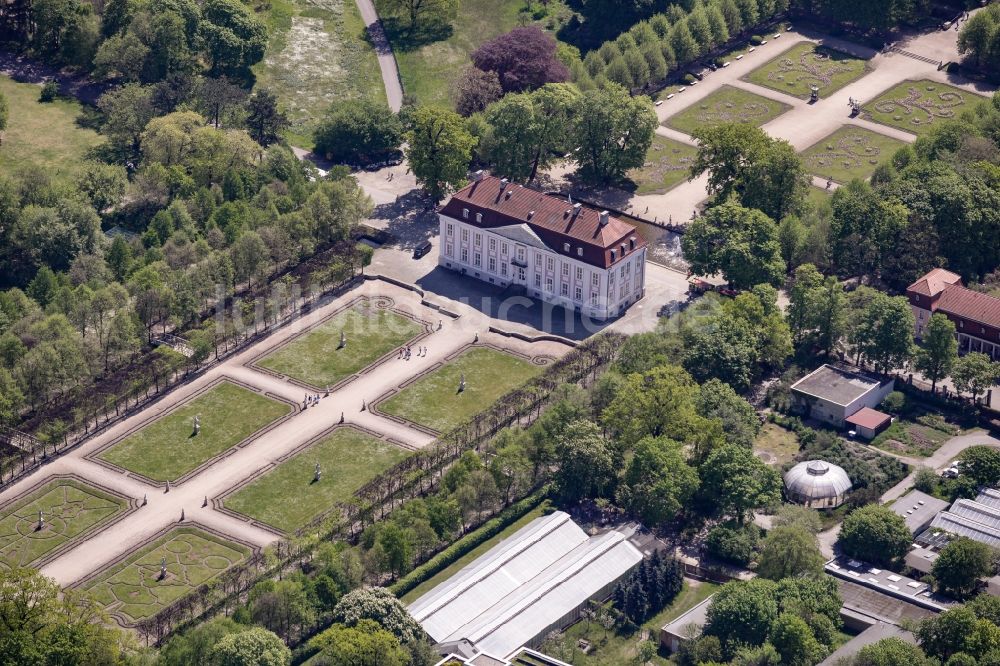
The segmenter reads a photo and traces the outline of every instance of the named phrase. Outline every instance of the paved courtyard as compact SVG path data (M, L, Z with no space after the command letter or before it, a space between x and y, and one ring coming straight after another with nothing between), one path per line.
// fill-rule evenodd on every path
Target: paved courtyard
M279 539L279 533L234 514L215 509L216 500L250 479L274 468L281 461L342 422L371 434L405 451L423 448L435 440L431 434L401 421L389 419L362 407L420 374L434 369L475 341L525 357L560 358L572 345L552 340L527 341L502 334L506 324L493 320L473 307L453 303L451 317L423 304L419 293L379 280L368 280L212 368L144 410L119 423L0 492L0 506L11 504L49 479L70 477L123 497L137 507L98 530L87 532L41 564L41 571L63 585L75 584L122 559L172 526L188 524L254 547L263 547ZM166 414L172 414L219 381L230 381L281 403L296 405L290 415L264 428L174 484L141 477L95 455ZM317 405L302 409L305 390L289 379L252 366L252 361L282 347L285 343L364 298L426 324L430 332L416 342L426 349L426 356L413 353L407 361L393 351L344 380L327 396L321 392Z

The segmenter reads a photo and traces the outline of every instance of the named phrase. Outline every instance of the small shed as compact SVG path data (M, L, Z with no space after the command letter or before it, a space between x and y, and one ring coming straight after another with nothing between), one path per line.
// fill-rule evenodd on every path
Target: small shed
M833 508L841 506L853 484L846 472L839 466L820 460L800 462L784 474L784 482L786 497L791 501L813 508Z
M845 422L854 429L858 436L869 441L874 438L891 424L892 419L889 415L875 409L868 407L864 407L845 418Z

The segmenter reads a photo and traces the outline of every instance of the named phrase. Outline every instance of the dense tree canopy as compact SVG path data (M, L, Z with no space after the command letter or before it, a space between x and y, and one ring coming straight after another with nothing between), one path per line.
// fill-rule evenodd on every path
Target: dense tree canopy
M482 44L470 56L477 69L496 74L504 92L519 92L536 89L547 83L563 82L569 79L569 70L556 56L556 42L553 37L536 26L527 26L517 28Z
M406 156L417 180L435 202L441 200L449 187L458 187L465 179L472 152L477 140L465 129L461 117L454 112L433 107L416 107L410 116L411 128L407 135L407 147Z
M734 194L743 206L760 210L772 219L779 219L796 210L802 204L807 184L804 169L793 148L785 141L771 138L762 130L748 123L723 123L699 128L693 134L699 145L697 157L691 168L691 176L698 176L707 171L709 175L709 191L720 202L725 201Z
M100 612L97 605L85 594L69 591L61 595L59 586L52 580L33 570L18 568L6 568L0 571L0 661L6 664L54 664L116 663L123 655L124 648L128 646L125 635L109 627L109 619Z
M780 285L784 276L785 264L781 257L777 224L760 210L745 208L731 200L710 209L689 224L681 242L685 256L691 267L691 271L699 275L713 275L719 271L732 286L738 289L748 289L758 284Z
M876 564L888 565L904 556L912 543L912 536L903 519L887 507L875 504L871 504L854 511L845 518L839 535L838 543L845 553L860 560Z
M980 579L992 576L996 570L997 553L987 545L962 537L953 540L942 549L934 563L931 572L936 582L944 592L958 598L966 597L974 592Z
M769 531L761 546L757 571L760 576L774 580L810 574L814 575L821 574L825 559L819 549L815 535L804 527L792 525L793 526L776 527Z
M625 89L615 84L601 89L585 91L579 105L574 132L579 146L576 154L578 165L577 175L585 182L599 184L615 183L622 180L628 170L642 165L652 140L658 121L651 102L645 97L631 97Z
M399 118L384 105L368 99L360 100L346 100L335 102L330 106L315 132L315 152L337 163L361 165L381 160L398 152L403 136L403 128Z

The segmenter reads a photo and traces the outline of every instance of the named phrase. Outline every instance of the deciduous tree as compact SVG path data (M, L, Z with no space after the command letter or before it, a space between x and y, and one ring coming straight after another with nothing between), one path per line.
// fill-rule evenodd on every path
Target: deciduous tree
M563 82L569 80L569 70L556 56L556 40L536 26L516 28L482 44L470 55L474 64L479 70L495 72L504 92L517 92L536 89L547 83Z
M858 559L875 564L888 565L903 557L909 549L913 537L903 519L887 507L875 504L870 504L851 513L845 518L839 535L838 544L847 554Z
M407 159L416 178L434 201L439 201L449 187L458 187L464 180L476 141L465 128L460 116L451 111L432 107L417 107L411 114L412 128L407 136Z
M255 627L237 633L229 634L221 638L212 649L215 662L220 666L287 666L291 660L291 653L279 637L272 632L260 627Z
M682 246L693 273L700 275L712 275L720 271L732 286L738 289L747 289L761 283L780 285L784 276L785 264L782 259L776 224L761 211L742 207L731 200L710 209L690 223L682 239Z
M935 392L937 382L949 375L958 356L957 351L958 347L955 324L943 314L935 313L928 322L923 334L922 345L916 354L915 363L916 369L932 382L932 393Z
M956 389L961 392L966 392L972 395L973 401L977 400L978 396L986 392L1000 377L1000 364L991 361L988 355L978 352L971 352L955 360L951 376Z
M335 102L330 106L315 133L315 152L335 162L361 165L384 159L390 154L398 150L403 138L403 129L398 117L384 105L365 99Z
M775 504L780 501L781 481L778 473L759 459L749 448L732 444L726 444L713 450L699 469L701 480L701 495L722 514L731 516L741 523L753 515L755 509Z
M995 574L997 554L993 549L984 544L965 537L959 537L948 543L940 552L932 567L932 574L936 582L945 593L958 598L965 598L974 592L981 578L986 578Z
M699 482L697 471L688 464L681 444L667 439L646 437L638 443L626 470L622 486L619 491L619 501L640 516L646 525L654 526L674 518L693 496Z
M580 103L576 120L575 135L580 145L577 153L578 175L586 182L604 184L620 181L629 169L640 167L651 144L658 121L651 102L645 97L631 97L627 90L617 85L610 85L603 88L585 92Z
M804 527L791 525L776 527L769 531L763 542L758 560L758 575L777 581L783 578L822 574L823 566L825 559L819 549L815 535Z

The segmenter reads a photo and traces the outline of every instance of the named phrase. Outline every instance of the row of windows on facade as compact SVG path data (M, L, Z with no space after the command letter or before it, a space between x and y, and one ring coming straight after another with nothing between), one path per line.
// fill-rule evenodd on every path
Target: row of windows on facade
M622 264L619 268L619 274L623 278L631 273L631 262ZM550 272L554 271L554 260L553 256L546 256L545 269ZM535 263L536 271L541 272L542 256L540 252L535 252ZM500 242L500 253L502 257L508 256L509 246L507 242ZM570 263L560 262L563 276L569 276ZM496 252L497 247L497 238L489 238L489 251ZM583 280L583 268L578 266L575 271L577 280ZM476 233L474 237L474 243L477 247L481 246L482 234ZM481 266L481 256L480 252L475 252L475 266ZM524 248L518 247L518 260L524 262ZM592 276L592 284L596 287L599 283L599 275L595 272ZM468 249L462 248L463 257L461 261L468 263ZM463 241L468 241L468 229L462 229ZM447 255L453 256L452 245L448 243ZM453 236L453 228L449 223L447 232L448 236ZM609 281L614 283L614 271L609 271Z
M541 279L542 254L536 251L535 274L536 282ZM631 275L631 261L620 266L618 273L623 279ZM489 272L496 273L497 259L492 256L487 256ZM473 252L473 266L482 267L482 254L478 252ZM598 287L600 283L600 274L596 272L591 272L591 286ZM562 275L568 279L570 272L570 267L568 263L560 262ZM576 266L575 271L576 282L583 282L583 267ZM461 247L461 262L469 264L469 250ZM546 257L546 270L551 273L554 269L554 257ZM449 241L446 245L446 256L454 257L453 245ZM501 276L507 276L507 265L506 261L501 261ZM608 271L609 284L613 285L615 281L615 270ZM506 248L506 243L502 243L503 247ZM506 254L506 250L502 254Z
M958 322L958 329L965 329L965 322L961 318ZM921 312L918 317L921 322L926 318L925 312ZM985 336L986 332L986 328L982 326L980 328L980 334Z
M619 300L624 299L631 291L631 285L629 280L625 280L619 286ZM495 257L488 257L487 270L492 273L497 274L497 265ZM554 281L552 277L545 277L545 290L550 293L554 293ZM574 286L574 300L582 303L583 297L582 286ZM560 282L560 295L569 298L569 284L565 282ZM592 306L596 306L600 303L599 293L591 290L590 301ZM507 262L500 262L500 276L504 278L508 277L508 266ZM534 287L542 289L542 275L537 271L534 275ZM474 256L473 266L482 267L481 253L476 252ZM465 247L461 249L461 262L468 264L468 251ZM446 256L453 257L453 247L450 243L446 245ZM594 287L599 285L599 275L593 274L592 280ZM612 287L614 282L612 273L610 282Z
M469 228L462 228L462 242L468 242L469 238ZM477 247L481 246L482 236L479 232L474 235L474 243ZM448 237L452 237L454 232L452 224L448 222L446 232ZM571 252L571 244L566 241L563 245L563 251L569 255ZM490 251L495 251L496 247L496 238L489 238ZM614 262L619 253L617 249L610 249L611 261ZM620 244L620 253L623 258L627 251L627 247L625 243ZM576 253L578 257L582 257L584 253L584 248L579 246ZM630 240L631 249L635 249L636 240L633 236ZM503 242L502 247L503 254L507 254L507 244ZM481 214L477 212L476 216L477 222L481 221ZM469 209L463 209L466 218Z

